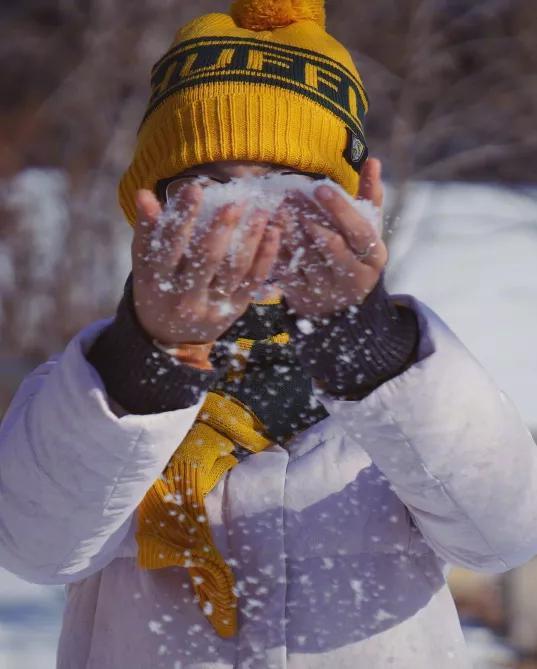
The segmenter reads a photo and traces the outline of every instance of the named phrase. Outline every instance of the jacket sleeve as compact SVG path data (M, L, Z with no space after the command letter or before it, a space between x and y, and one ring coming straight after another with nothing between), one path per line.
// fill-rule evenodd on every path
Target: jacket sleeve
M203 400L188 408L156 414L118 416L112 411L101 378L85 356L94 341L109 323L94 324L75 338L61 355L38 368L24 381L14 399L0 429L0 566L29 581L45 584L61 584L76 581L103 568L114 558L134 519L134 511L192 425Z
M327 397L323 401L328 411L341 422L347 435L365 450L390 482L395 492L406 506L427 543L445 561L479 571L502 572L524 563L537 553L537 447L513 405L444 323L429 309L411 297L399 296L398 301L413 309L418 317L420 333L418 361L401 375L385 383L360 402L346 402Z

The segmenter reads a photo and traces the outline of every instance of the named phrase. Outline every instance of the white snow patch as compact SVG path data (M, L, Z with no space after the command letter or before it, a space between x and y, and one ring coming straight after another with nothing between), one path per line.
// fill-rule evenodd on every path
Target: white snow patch
M299 318L301 319L297 319L296 324L297 327L302 334L307 335L311 334L314 330L314 325L310 320L303 318Z
M274 216L290 192L299 191L322 208L314 193L321 185L328 185L337 191L360 215L368 220L374 228L380 231L382 223L380 219L379 211L371 202L353 199L344 189L330 179L314 180L298 175L269 174L265 176L251 176L234 178L225 183L218 183L202 177L196 180L205 185L197 222L188 247L185 252L188 256L197 246L220 209L227 205L235 204L244 207L242 218L233 235L230 251L231 261L235 259L240 251L246 234L250 227L251 215L257 208L266 211L270 217ZM173 226L179 231L184 225L188 212L179 207L175 200L165 206L154 231L151 249L157 256L162 249L166 250L169 245L163 238L163 230ZM296 253L293 262L297 266L304 250Z
M498 185L416 183L410 189L405 207L393 231L387 279L390 292L412 294L439 313L517 406L527 424L537 432L537 347L537 272L534 267L537 254L537 188L509 188Z
M151 632L157 635L162 635L165 633L162 628L162 623L158 621L152 620L151 619L148 623L148 627Z

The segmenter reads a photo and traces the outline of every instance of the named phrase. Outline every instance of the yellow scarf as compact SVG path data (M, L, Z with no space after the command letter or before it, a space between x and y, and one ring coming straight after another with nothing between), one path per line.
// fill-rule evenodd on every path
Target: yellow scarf
M233 573L215 546L206 515L204 498L227 472L239 462L233 454L236 444L254 453L258 453L273 443L263 434L264 426L246 406L227 395L210 392L193 426L171 459L162 475L147 493L138 509L138 529L136 535L138 546L138 566L144 569L156 569L175 566L188 568L200 606L217 633L223 637L233 637L237 631L237 608Z

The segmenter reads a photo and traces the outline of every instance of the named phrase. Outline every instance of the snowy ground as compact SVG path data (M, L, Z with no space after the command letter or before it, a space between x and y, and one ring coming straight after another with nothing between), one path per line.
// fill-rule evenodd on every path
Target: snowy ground
M515 190L495 186L454 184L438 185L425 183L414 186L400 220L396 222L388 278L391 291L411 293L436 310L487 369L515 403L528 425L537 429L537 312L537 188Z
M467 626L463 628L466 640L468 645L470 657L473 664L473 669L514 669L516 666L516 656L513 650L508 647L502 640L495 636L488 630L483 628Z
M537 190L514 191L497 187L457 185L439 186L419 183L412 190L410 201L397 225L391 260L392 268L388 277L391 289L414 294L440 313L514 400L529 425L537 429L537 346L537 271L534 266L537 255ZM29 585L0 570L0 669L54 669L56 646L63 603L63 589ZM476 669L493 669L510 666L510 652L484 631L468 627L466 631Z
M51 587L31 585L0 569L0 669L55 669L56 646L59 633L64 597L63 587Z

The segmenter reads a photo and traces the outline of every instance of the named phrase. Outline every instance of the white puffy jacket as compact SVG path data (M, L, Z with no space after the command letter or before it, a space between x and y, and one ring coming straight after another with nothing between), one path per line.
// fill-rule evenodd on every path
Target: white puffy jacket
M443 574L445 561L478 570L505 571L537 554L537 448L511 404L437 315L410 298L403 299L420 316L420 361L358 403L324 399L330 417L296 437L286 448L273 447L240 463L207 498L207 511L218 548L233 563L240 595L240 630L237 639L224 640L215 635L193 598L187 572L178 568L144 572L136 566L135 517L137 506L191 426L200 406L158 415L118 417L111 408L99 376L84 355L107 322L95 324L76 337L61 356L41 366L23 382L2 425L0 437L0 565L32 582L67 585L67 600L58 661L58 669L377 669L460 669L468 666L460 626Z

